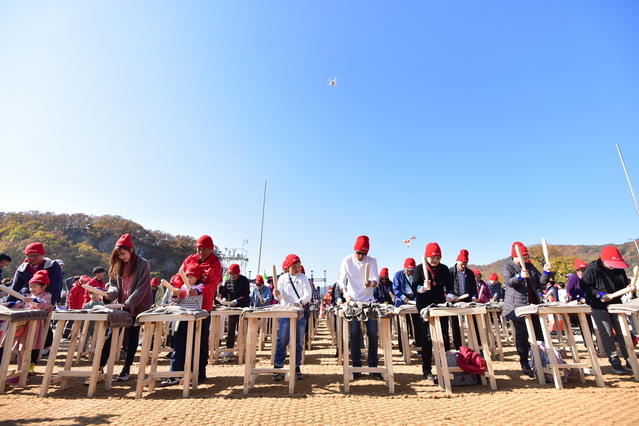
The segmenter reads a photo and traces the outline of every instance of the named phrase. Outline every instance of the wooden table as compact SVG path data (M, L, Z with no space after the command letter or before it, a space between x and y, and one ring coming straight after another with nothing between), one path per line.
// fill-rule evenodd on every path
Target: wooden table
M475 324L482 324L482 319L486 317L487 309L482 306L477 307L437 307L428 309L427 314L433 345L434 358L438 377L439 386L445 389L447 393L452 393L452 388L450 378L450 373L455 372L464 372L460 367L449 367L447 363L444 341L449 336L443 336L441 324L441 317L462 316L468 326L467 337L469 342L468 347L478 353L483 350L483 354L489 354L488 347L489 337L485 327L480 327L480 330L476 330ZM483 375L479 375L484 386L488 382L492 390L496 390L497 388L492 362L489 356L485 356L487 370ZM481 344L477 340L477 333L479 333ZM471 319L474 317L476 322Z
M140 359L137 385L136 390L136 398L142 398L144 387L148 387L149 392L154 392L155 381L161 378L182 377L183 394L184 398L188 397L190 387L196 390L198 386L198 377L199 369L201 328L203 319L209 315L206 311L199 310L198 314L163 314L138 316L137 321L144 329L144 334ZM158 372L157 368L164 325L167 322L178 321L182 323L187 323L186 347L183 371ZM150 372L146 374L146 367L150 360ZM195 338L195 349L193 349L193 342Z
M597 386L601 388L605 386L592 337L589 332L586 314L592 313L589 305L559 305L533 305L517 308L515 312L517 316L525 318L535 365L540 384L546 384L544 372L552 374L556 389L563 389L560 370L567 369L578 369L582 384L586 382L585 374L594 374ZM586 363L581 361L570 323L569 315L577 314L581 325L583 339L590 358L590 366ZM532 315L538 315L541 325L544 340L548 349L549 367L543 368L537 344L537 337L534 330L532 319ZM548 315L562 318L566 326L563 332L557 326L558 344L553 343ZM555 347L570 350L573 362L559 365L553 351Z
M378 347L383 348L383 355L384 367L354 367L349 364L350 353L349 348L349 328L348 324L349 320L345 317L342 309L338 309L338 333L341 333L342 339L342 356L343 372L344 392L348 394L350 381L353 381L353 373L380 373L385 381L390 393L394 393L394 378L392 358L392 346L390 324L391 314L378 319L379 323L378 328L380 346Z
M248 324L246 336L246 350L245 363L244 384L243 393L248 395L249 389L254 387L256 377L260 374L270 374L279 373L285 375L285 380L289 380L289 394L293 395L295 386L296 351L297 325L298 310L268 310L244 311L243 318ZM260 319L273 319L273 330L278 328L278 320L281 318L289 318L290 322L289 359L288 368L256 368L256 355L258 344L258 332ZM275 340L271 346L275 347ZM272 351L271 362L273 358L273 353Z
M485 324L482 325L485 327L491 327L493 333L488 333L489 341L488 339L489 350L491 355L496 355L501 362L505 360L502 343L502 338L508 338L508 334L507 329L503 331L502 327L507 328L505 317L503 323L500 321L502 309L500 307L486 306Z
M3 333L5 340L4 352L0 364L0 394L4 393L6 381L19 376L18 386L22 387L26 386L31 359L31 352L33 348L37 326L37 321L46 321L47 317L46 311L35 309L17 309L13 310L8 308L0 310L0 321L5 321L5 329ZM12 355L12 349L16 332L20 326L25 326L29 324L26 339L27 343L23 353L21 365L18 365L15 370L9 370L9 366ZM47 331L45 327L43 330L42 342L44 343Z
M119 358L119 350L121 346L121 338L122 329L127 326L107 327L107 323L111 312L103 310L97 312L73 310L61 310L53 312L52 319L58 321L40 392L40 397L47 396L50 384L61 382L60 390L67 389L69 377L89 377L89 383L87 396L92 397L95 392L100 374L100 361L102 350L105 340L105 333L107 328L112 329L111 344L109 356L106 366L105 390L109 390L111 386L115 361ZM95 339L95 353L90 370L72 370L74 355L77 349L81 350L78 337L80 328L83 321L95 321L94 335ZM52 377L56 359L62 338L62 334L67 321L74 321L73 332L70 342L63 370L58 371L56 376Z
M237 355L239 364L243 363L244 354L245 326L243 321L239 321L238 328L238 335L236 341L236 347L232 348L220 347L220 341L221 337L220 329L222 316L241 315L245 308L223 307L215 306L213 310L210 313L211 318L210 339L209 345L210 349L209 363L211 364L218 361L219 355L224 352L231 352Z
M412 347L409 342L408 331L408 316L414 314L419 314L416 305L408 304L396 308L396 311L398 319L400 332L399 338L401 342L404 360L407 365L411 365L411 357L414 352L416 354L423 349L420 347ZM411 321L413 329L413 337L418 333L422 333L422 331L419 324L414 324L414 321Z

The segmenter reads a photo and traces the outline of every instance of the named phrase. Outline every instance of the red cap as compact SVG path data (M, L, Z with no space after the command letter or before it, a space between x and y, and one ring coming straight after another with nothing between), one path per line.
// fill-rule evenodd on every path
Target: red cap
M498 281L499 279L498 275L496 273L492 273L490 276L489 280L494 281Z
M472 269L472 273L473 272L475 276L480 276L482 275L480 271L476 269Z
M436 243L430 243L426 246L425 253L425 257L429 257L442 256L440 246Z
M203 235L198 239L196 244L196 248L202 247L207 248L212 250L214 249L214 245L213 241L211 237L207 235Z
M228 268L227 272L230 274L240 274L240 266L237 264L231 264Z
M587 263L581 259L576 259L574 262L574 270L576 271L587 267Z
M151 279L151 286L159 286L160 282L160 280L156 277L155 277Z
M624 269L630 267L623 259L619 251L615 246L609 246L604 248L601 255L601 259L605 265L615 268L620 269Z
M354 246L354 250L357 251L368 252L370 248L369 238L366 236L359 236L356 241L356 242Z
M416 263L414 259L412 258L407 258L404 263L404 269L412 270L415 269L416 265Z
M188 276L193 276L195 277L199 280L201 277L201 269L198 264L193 264L186 269L185 274ZM237 272L239 275L239 265L238 268L238 272Z
M40 254L44 256L46 253L43 244L38 242L36 242L28 245L25 249L25 255L35 253Z
M79 279L79 280L84 282L87 283L92 280L91 279L91 278L86 275L82 275Z
M127 234L122 235L116 243L115 246L116 248L121 247L125 247L134 248L134 246L131 240L131 235L127 233Z
M255 279L256 284L264 284L264 279L262 275L257 275L256 280Z
M50 281L47 270L38 270L33 276L30 280L29 283L36 283L40 284L49 285Z
M286 265L286 260L284 260L282 264L282 270L284 270L284 271L288 269L288 267Z
M389 272L388 268L382 268L380 273L379 274L379 278L384 277L388 278L389 276Z
M462 249L457 257L456 261L467 262L469 261L469 253L467 250L463 249Z
M515 245L519 245L522 256L526 256L529 255L528 249L520 242L515 242L512 244L511 251L511 257L515 258L517 257L517 253L515 247Z
M289 267L295 263L301 263L300 259L297 255L293 254L289 254L286 258L283 264L283 268L286 269L291 268Z

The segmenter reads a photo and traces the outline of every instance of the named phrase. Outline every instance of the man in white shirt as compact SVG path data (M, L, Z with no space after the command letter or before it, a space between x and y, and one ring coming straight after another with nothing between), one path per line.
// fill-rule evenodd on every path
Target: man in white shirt
M359 236L356 241L354 248L355 252L343 259L341 264L338 285L342 288L347 302L375 302L373 289L378 283L378 270L376 258L368 255L370 247L368 236ZM349 331L350 353L353 367L362 367L360 344L362 331L360 321L349 321ZM368 340L368 367L378 367L378 320L367 319L366 325ZM369 279L365 280L365 266L369 264ZM372 373L371 376L380 380L384 380L380 373ZM354 378L360 377L362 373L354 373Z
M289 254L283 264L284 269L289 271L280 276L278 280L278 285L274 293L275 298L279 300L279 304L303 307L311 300L312 292L311 285L307 277L301 271L301 262L299 257L294 254ZM290 340L290 318L280 318L279 321L278 335L274 360L274 368L282 368L286 357L286 349ZM301 380L303 377L300 368L304 343L306 323L306 316L297 319L296 328L296 379ZM279 373L272 374L272 380L277 381L282 380L283 376Z

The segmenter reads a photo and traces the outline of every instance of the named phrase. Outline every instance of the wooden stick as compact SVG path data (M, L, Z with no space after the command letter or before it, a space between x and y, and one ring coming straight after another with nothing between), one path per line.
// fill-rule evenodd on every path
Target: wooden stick
M187 288L190 291L192 287L191 286L189 282L188 278L185 272L181 269L180 268L179 272L184 284Z
M164 279L162 279L161 282L162 285L170 291L172 292L176 290L169 282Z
M635 266L633 269L633 273L634 275L629 286L610 294L611 299L613 299L620 296L632 291L632 289L635 285L637 280L637 276L639 271L639 266Z
M365 264L365 286L367 286L367 282L369 281L370 275L370 266L367 262L367 264Z
M95 287L91 286L87 284L85 284L81 287L88 291L99 295L103 297L107 296L109 295L105 292Z
M542 238L542 247L544 256L545 264L549 263L549 254L548 249L547 242L545 238Z
M13 296L23 302L24 302L27 297L24 296L11 288L4 286L5 285L0 285L0 291L2 291L8 294ZM29 302L33 307L37 307L37 303L33 301Z
M277 266L273 265L272 266L273 282L274 290L277 290L277 272L276 267Z
M230 302L223 300L219 297L216 297L216 299L221 305L226 306L230 305Z
M426 290L430 290L431 288L430 283L428 266L426 257L424 256L422 259L422 264L424 275L424 286Z
M107 308L117 309L120 309L125 307L125 304L107 304L103 306Z
M526 270L525 264L525 260L521 252L521 250L518 244L515 246L516 253L519 260L522 271Z

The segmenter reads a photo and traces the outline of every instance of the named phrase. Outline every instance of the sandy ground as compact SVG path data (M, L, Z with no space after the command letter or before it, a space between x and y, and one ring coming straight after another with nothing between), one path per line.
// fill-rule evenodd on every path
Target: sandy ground
M414 358L416 365L406 365L395 346L394 351L395 394L390 394L383 382L364 378L351 383L349 395L342 392L341 369L337 364L324 321L320 322L313 349L307 352L302 370L305 377L296 384L295 395L289 396L287 382L272 382L269 375L260 376L248 395L243 395L243 365L232 363L207 366L208 381L184 399L178 387L158 388L152 393L145 392L143 399L135 400L136 374L127 382L115 382L109 392L99 385L95 398L86 398L87 389L79 378L72 378L68 390L59 390L58 385L53 385L47 398L38 398L45 365L40 365L26 388L7 387L6 392L0 396L0 425L151 425L227 424L258 425L305 424L318 421L324 424L375 425L461 424L466 425L496 423L502 425L575 425L606 424L639 425L638 384L631 375L623 376L614 375L606 359L600 359L606 386L598 389L592 376L583 385L576 374L571 377L563 390L556 390L552 384L542 385L536 380L521 375L513 346L505 346L506 362L494 361L498 391L482 385L454 388L453 394L448 394L441 388L422 378L420 361ZM259 352L259 365L268 367L270 352ZM169 370L168 360L162 360L162 369ZM62 366L64 352L58 357L57 366ZM137 374L137 357L132 372Z

